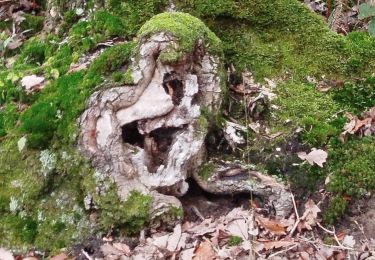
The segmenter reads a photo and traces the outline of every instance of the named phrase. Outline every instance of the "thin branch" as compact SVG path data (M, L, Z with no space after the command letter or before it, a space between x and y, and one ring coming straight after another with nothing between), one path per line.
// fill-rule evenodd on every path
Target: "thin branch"
M294 209L296 216L296 221L292 229L289 234L290 235L292 236L301 220L298 212L296 204L294 195L293 194L292 192L291 194L292 200L294 208Z
M271 258L281 254L284 253L285 253L293 249L299 245L300 244L296 244L294 245L289 247L289 248L282 250L270 255L269 257L268 255L268 259L272 259Z
M335 230L333 227L333 231L331 231L325 228L319 223L317 223L318 228L319 227L326 232L334 236L335 239L337 244L338 244L338 246L342 248L346 248L346 247L342 245L337 236L335 232Z

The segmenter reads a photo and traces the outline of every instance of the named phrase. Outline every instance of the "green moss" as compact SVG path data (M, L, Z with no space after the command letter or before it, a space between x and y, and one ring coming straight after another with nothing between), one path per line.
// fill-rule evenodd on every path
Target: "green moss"
M30 30L31 35L32 34L35 34L42 30L43 29L44 17L42 16L37 16L29 14L25 14L22 16L26 19L21 22L20 26L23 31Z
M59 46L57 36L51 35L46 37L42 36L34 37L26 41L22 47L21 52L16 61L13 69L20 70L26 70L32 68L37 68L44 63L46 59L54 55Z
M358 81L354 83L349 83L345 84L343 88L333 90L333 99L349 111L356 114L359 114L368 109L375 106L375 77L371 77L362 81Z
M97 10L91 17L88 21L81 21L75 24L71 29L69 33L70 37L69 42L73 49L82 53L88 52L95 47L98 43L117 36L124 37L127 33L127 25L122 18L114 14L104 10Z
M240 245L243 241L243 239L241 237L237 236L232 236L229 238L228 245L231 246L236 246Z
M40 102L32 106L26 111L21 115L21 128L22 132L28 134L28 146L31 148L43 148L47 147L51 140L57 127L57 120L58 122L57 113L57 109L54 103L48 102Z
M123 18L124 22L127 26L127 35L132 36L138 31L142 24L148 20L153 16L165 10L165 6L169 4L169 0L146 0L142 1L132 0L125 1L117 0L105 0L105 8L118 16Z
M44 65L45 67L45 71L50 72L53 70L57 70L61 76L62 75L64 74L69 70L70 66L70 65L73 61L72 52L72 50L68 44L62 44L58 49L54 55L47 59L47 60Z
M314 86L304 84L300 84L291 82L287 82L277 87L277 98L274 103L279 106L279 107L275 114L277 120L273 119L277 124L276 128L278 128L288 135L293 134L290 130L292 125L295 129L298 127L303 127L304 131L302 135L304 141L313 146L320 146L326 144L331 136L335 136L342 129L336 129L333 123L334 119L333 115L339 111L339 107L335 103L329 95L317 91Z
M136 234L148 224L150 219L150 212L152 200L152 197L148 195L144 195L137 191L133 191L125 202L121 201L117 194L116 188L112 188L103 196L97 201L101 211L101 216L100 221L105 229L114 228L124 232L127 234Z
M107 11L102 10L95 13L93 18L92 21L92 27L94 28L95 32L102 33L107 37L122 36L126 34L126 25L121 18L115 15L114 15Z
M375 141L373 137L365 137L359 140L351 140L344 144L338 144L330 148L328 167L328 171L332 175L330 183L328 187L330 191L340 194L345 194L356 197L360 196L371 190L375 190L375 166L373 162L373 159L375 155Z
M179 51L174 50L170 50L165 52L164 53L163 51L159 57L162 62L169 63L173 63L178 61L183 55L183 53Z
M63 33L70 29L74 24L75 23L79 20L79 16L77 15L75 10L69 10L65 12L63 16L63 21L61 25L61 33Z
M113 72L119 69L123 66L128 64L135 45L136 44L132 42L128 43L113 46L113 47L109 48L102 53L92 64L89 69L85 77L85 81L84 85L89 88L94 87L98 85L103 81L102 77L108 75Z
M176 5L181 9L203 19L223 42L225 57L228 64L233 63L237 69L242 70L246 68L250 69L259 80L265 77L273 77L290 71L295 79L314 75L318 76L323 75L336 78L349 78L354 76L371 74L374 68L374 54L371 50L368 56L365 52L366 48L373 49L374 40L365 33L355 33L346 38L329 31L322 18L314 14L305 6L296 0L256 0L244 1L227 0L213 1L197 0L187 1L179 0ZM353 68L353 61L357 62Z
M348 203L344 198L340 197L334 197L330 203L329 207L324 213L324 214L323 218L326 223L330 224L334 224L339 218L343 216L347 208L348 204Z
M129 85L134 85L134 80L132 74L133 73L132 69L129 68L125 73L123 77L123 83Z
M138 37L143 37L160 32L167 32L178 38L179 44L179 50L169 50L164 56L170 55L175 56L180 53L177 51L190 52L195 47L199 39L204 40L205 45L212 53L219 54L221 53L221 42L209 28L200 20L186 13L174 12L169 12L156 15L142 26L138 33Z

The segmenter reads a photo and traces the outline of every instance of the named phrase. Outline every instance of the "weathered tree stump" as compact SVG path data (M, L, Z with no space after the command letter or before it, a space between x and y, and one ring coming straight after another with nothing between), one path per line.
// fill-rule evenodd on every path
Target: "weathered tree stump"
M221 82L222 68L221 60L222 52L219 39L198 19L184 13L164 13L154 17L141 28L135 53L127 73L132 77L135 84L105 88L94 93L90 98L87 109L80 118L80 149L90 159L97 170L113 179L117 185L119 196L125 201L133 190L153 195L153 217L158 216L172 207L182 207L176 197L184 195L188 189L187 178L194 177L203 188L214 193L252 192L267 196L285 196L285 188L270 177L256 175L259 184L242 179L239 183L231 181L230 186L224 179L208 185L197 174L199 168L206 160L206 151L205 142L208 122L202 113L218 113L222 99ZM291 201L286 199L277 214L284 215L286 206ZM255 176L249 173L247 180L251 180Z

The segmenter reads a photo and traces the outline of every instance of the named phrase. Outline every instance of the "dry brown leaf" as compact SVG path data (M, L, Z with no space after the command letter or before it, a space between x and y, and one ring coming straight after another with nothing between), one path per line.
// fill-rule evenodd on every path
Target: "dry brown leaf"
M323 167L323 163L325 163L328 157L328 153L323 150L319 149L314 149L308 154L305 153L307 152L301 152L297 153L298 157L303 160L305 160L311 165L317 164L319 167Z
M272 220L268 218L260 217L262 216L258 216L257 215L256 220L260 226L261 226L268 231L275 235L285 235L286 233L286 229L287 225L284 224L279 221L275 220Z
M131 251L128 245L127 245L123 243L114 243L113 246L115 248L122 252L124 255L129 256L131 255Z
M217 223L215 222L210 218L208 219L206 219L197 225L189 228L186 232L193 235L194 236L202 236L206 234L212 233L216 231Z
M277 249L279 248L291 246L296 244L296 242L295 241L281 240L278 241L262 240L261 239L257 241L262 244L264 249L268 250L276 248L274 249Z
M301 218L302 221L300 222L303 224L302 228L307 228L305 229L311 230L313 225L314 227L318 221L318 213L321 212L321 211L317 205L315 204L313 200L310 199L306 202L305 207L305 211L302 217Z
M216 256L215 252L212 247L209 241L206 240L201 243L200 244L195 253L195 255L193 258L193 260L212 260L216 258Z

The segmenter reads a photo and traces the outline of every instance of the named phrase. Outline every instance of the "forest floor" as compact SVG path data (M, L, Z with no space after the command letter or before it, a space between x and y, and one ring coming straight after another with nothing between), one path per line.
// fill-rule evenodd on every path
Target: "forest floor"
M326 227L319 213L327 206L330 193L324 190L324 185L314 193L306 194L305 191L290 193L294 203L294 208L288 218L281 220L275 218L272 209L263 207L261 199L248 194L229 196L207 194L191 181L191 187L188 193L181 199L184 209L184 220L172 230L149 229L141 232L140 236L135 238L117 236L113 234L105 236L101 239L91 238L77 245L71 250L66 250L50 258L54 260L77 259L123 259L196 259L299 259L303 260L312 259L333 259L337 260L346 259L375 259L375 196L367 195L350 205L346 215L333 227ZM0 248L0 260L21 259L33 260L43 258L44 253L32 249L28 254L14 255L9 251ZM350 27L365 28L366 25L354 18L359 7L354 5L345 15ZM328 7L322 2L312 1L304 1L315 11L326 17ZM342 28L344 32L348 28ZM19 43L24 39L20 38Z

